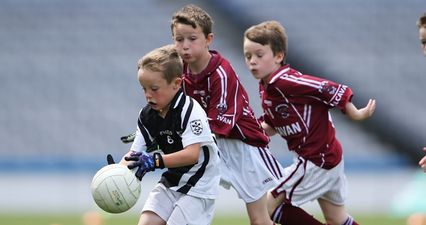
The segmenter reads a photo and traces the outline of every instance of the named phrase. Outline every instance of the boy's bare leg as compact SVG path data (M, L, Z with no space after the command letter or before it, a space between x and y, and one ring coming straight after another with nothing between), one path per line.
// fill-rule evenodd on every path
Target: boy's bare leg
M271 225L274 223L273 222L270 218L266 205L267 205L267 196L265 193L265 195L261 197L261 198L254 202L248 203L246 205L247 211L249 216L250 222L251 225Z
M326 220L327 224L334 225L340 225L344 224L353 225L359 225L353 219L346 211L345 206L339 205L334 204L329 201L322 199L318 199L318 202L322 210L324 216Z

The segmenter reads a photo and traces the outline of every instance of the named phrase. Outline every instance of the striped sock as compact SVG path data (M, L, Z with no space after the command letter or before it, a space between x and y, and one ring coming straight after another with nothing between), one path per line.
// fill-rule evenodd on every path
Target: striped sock
M315 219L312 215L308 214L307 212L300 208L292 205L290 204L281 204L273 213L271 217L273 221L282 225L324 225L324 224Z
M276 223L280 223L282 215L282 208L284 204L282 204L278 207L277 207L271 216L272 221L274 221Z
M360 225L350 216L348 216L347 220L341 225Z

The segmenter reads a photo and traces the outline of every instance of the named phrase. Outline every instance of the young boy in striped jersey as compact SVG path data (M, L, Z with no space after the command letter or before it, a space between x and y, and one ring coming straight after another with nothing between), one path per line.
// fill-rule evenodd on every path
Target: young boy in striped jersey
M285 61L287 54L287 37L284 27L276 21L268 21L253 26L247 29L244 34L244 53L246 64L254 77L259 80L259 91L261 95L261 103L264 112L262 126L268 135L271 136L277 133L285 139L289 150L295 154L294 163L284 170L282 183L272 190L270 197L275 199L276 204L269 208L270 212L275 208L272 216L275 221L284 224L297 224L297 216L293 214L294 222L290 223L285 223L287 213L285 208L297 207L309 201L317 200L328 225L358 225L347 213L344 206L346 197L346 178L344 172L344 163L342 155L342 148L335 135L335 130L329 110L335 107L339 109L353 120L363 120L371 116L376 108L375 100L370 99L365 108L357 109L351 102L352 90L347 86L317 77L306 75L290 67Z
M126 165L131 169L137 168L135 175L141 180L146 172L167 168L159 182L150 193L146 201L138 225L178 225L187 224L198 225L202 224L207 225L211 223L214 212L214 205L218 190L220 177L218 148L211 134L206 114L200 105L190 97L185 95L181 87L182 62L177 52L171 44L154 50L139 60L138 65L138 79L143 90L148 104L140 111L137 128L134 140L129 152L124 156L120 163ZM159 146L162 152L147 153L148 148L154 144Z

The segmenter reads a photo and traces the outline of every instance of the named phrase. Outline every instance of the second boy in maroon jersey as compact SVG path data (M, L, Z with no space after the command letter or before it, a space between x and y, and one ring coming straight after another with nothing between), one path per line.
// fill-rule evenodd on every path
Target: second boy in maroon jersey
M246 64L253 76L259 80L259 88L264 112L262 126L268 135L280 134L287 142L289 150L295 153L293 163L284 169L282 182L270 192L275 200L275 207L269 207L269 211L277 206L272 215L273 220L281 224L318 224L319 222L313 220L299 207L310 201L317 200L322 210L327 224L334 225L355 225L359 224L346 212L345 205L347 183L344 171L344 164L342 148L335 136L335 129L329 113L330 108L338 108L350 118L354 120L363 120L368 118L375 112L375 99L370 99L365 107L359 109L351 102L352 90L346 86L325 79L303 74L289 66L285 61L287 54L287 35L283 26L278 21L266 21L246 29L244 36L244 53ZM301 222L302 218L309 221Z

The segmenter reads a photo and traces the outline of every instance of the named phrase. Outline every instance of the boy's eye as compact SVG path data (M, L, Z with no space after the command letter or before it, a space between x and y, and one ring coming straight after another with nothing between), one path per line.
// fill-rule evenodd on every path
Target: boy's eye
M144 87L142 88L144 92L151 91L153 92L158 91L159 88L157 87L150 87L146 88Z
M421 39L421 44L424 45L426 45L426 39L422 40Z

